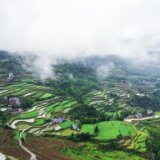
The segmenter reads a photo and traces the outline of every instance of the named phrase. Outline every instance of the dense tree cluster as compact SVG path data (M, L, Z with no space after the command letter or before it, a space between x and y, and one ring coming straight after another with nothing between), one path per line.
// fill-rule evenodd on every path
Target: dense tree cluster
M80 97L80 98L85 94L92 90L93 89L99 89L99 81L97 76L96 75L96 71L93 67L87 66L82 65L84 64L74 64L76 63L71 64L65 63L67 64L56 65L54 66L54 70L56 77L56 79L54 80L52 79L48 79L45 81L45 85L52 87L55 89L55 94L59 95L63 95L65 96L69 95L75 97Z
M86 103L82 103L76 107L68 112L69 115L75 119L79 119L82 124L94 124L101 121L105 121L106 120L106 116L103 112L97 111L94 107L89 105Z
M34 101L34 100L28 97L24 97L26 98L23 98L21 102L21 106L24 108L22 109L31 108Z
M156 128L153 128L148 130L152 138L149 138L147 141L147 150L148 148L149 152L152 147L152 151L155 155L154 158L155 160L159 160L160 158L160 135L159 137L160 133L160 130Z
M153 109L151 110L155 111L160 109L160 98L159 100L160 94L160 90L157 90L159 91L155 91L151 96L141 96L143 97L139 96L135 96L131 98L133 99L128 100L128 104L132 106L135 104L138 106L142 107L140 108L149 109Z
M82 132L82 133L74 135L73 133L72 135L67 137L67 138L76 142L87 141L89 141L91 138L91 136L88 131L87 133Z

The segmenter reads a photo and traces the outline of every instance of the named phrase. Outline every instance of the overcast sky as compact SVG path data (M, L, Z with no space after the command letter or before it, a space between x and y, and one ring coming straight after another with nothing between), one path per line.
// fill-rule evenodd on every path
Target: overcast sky
M33 52L39 55L72 57L80 56L116 54L123 56L130 56L128 57L139 56L142 58L151 58L146 56L148 51L160 51L159 41L160 43L160 1L158 0L150 1L152 0L44 0L0 0L0 49L15 52Z

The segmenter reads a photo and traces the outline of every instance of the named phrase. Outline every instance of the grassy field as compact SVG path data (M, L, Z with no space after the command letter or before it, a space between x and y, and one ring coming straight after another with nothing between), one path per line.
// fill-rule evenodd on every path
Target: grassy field
M18 141L19 141L19 137L20 139L19 134L20 132L19 131L15 131L16 134L14 138L15 139Z
M27 133L25 132L22 133L22 137L26 142L26 139Z
M80 133L84 132L85 133L89 132L91 136L92 135L96 134L94 132L94 128L98 125L99 130L98 135L99 139L102 140L106 141L111 140L115 140L119 137L125 137L129 136L133 137L136 136L136 132L133 127L133 126L124 122L118 121L105 121L107 122L102 122L95 124L86 124L82 125L80 132ZM67 131L69 132L67 133L73 133L71 132ZM65 130L64 131L65 133Z
M80 132L82 133L83 131L85 133L89 132L90 135L93 135L94 133L94 129L96 125L92 124L94 125L90 124L84 124L84 126L83 124Z
M79 132L69 129L70 128L63 130L61 133L62 136L68 136L72 134L72 133L77 134Z
M54 112L60 112L62 110L63 106L58 106L54 108Z
M66 154L73 158L83 160L83 159L86 160L86 159L89 160L100 160L98 159L105 160L148 160L146 159L141 157L133 153L129 153L124 151L112 150L114 151L109 150L105 151L106 150L102 150L97 146L99 145L95 145L90 143L86 143L85 147L81 147L81 149L80 150L76 149L68 149L66 152ZM85 155L84 153L85 151Z
M41 98L43 99L48 98L53 96L53 94L47 93L45 93Z
M113 116L113 113L111 112L105 112L105 115L109 116Z
M62 107L66 108L69 108L77 103L77 101L74 101L70 102Z
M74 123L70 121L64 121L66 122L62 122L60 125L63 129L68 128Z
M54 107L60 104L60 102L57 102L45 108L46 113L47 112L50 112Z
M37 119L36 119L34 123L32 123L33 126L42 125L45 123L45 119L41 118Z
M30 112L21 116L19 116L19 119L25 119L37 117L39 113L38 111L32 111L34 112Z
M98 136L100 139L101 140L111 140L116 139L119 135L120 137L120 133L118 129L118 128L115 127L111 124L113 123L107 122L100 122L99 124L98 122L98 127L100 131L99 132Z

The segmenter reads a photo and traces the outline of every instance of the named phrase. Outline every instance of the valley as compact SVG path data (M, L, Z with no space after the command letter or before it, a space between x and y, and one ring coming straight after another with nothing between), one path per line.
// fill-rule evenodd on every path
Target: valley
M74 81L67 77L70 73L71 64L55 66L55 72L58 78L41 80L37 74L32 73L21 74L18 76L13 76L13 79L6 81L8 74L0 74L0 96L1 102L0 106L1 112L1 116L0 123L1 127L0 138L1 142L0 147L0 151L7 156L15 159L29 159L33 160L52 159L66 160L73 159L127 159L148 159L155 156L150 149L152 133L149 126L153 124L159 129L158 125L160 112L159 101L155 98L159 96L156 78L148 83L142 79L146 76L141 77L137 76L127 76L123 69L117 71L115 67L112 71L114 73L104 79L99 79L95 75L94 69L89 67L88 68L82 65L73 64L77 69L73 70ZM153 115L147 114L149 109L154 111ZM84 72L80 78L77 72ZM137 114L144 116L137 119ZM80 69L85 71L77 71ZM116 76L113 75L117 72Z

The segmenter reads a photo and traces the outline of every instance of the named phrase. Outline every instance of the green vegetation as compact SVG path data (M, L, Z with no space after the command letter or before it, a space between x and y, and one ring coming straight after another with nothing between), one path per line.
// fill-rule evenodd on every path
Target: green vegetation
M15 134L14 139L17 139L15 140L19 141L20 135L19 136L20 132L21 131L15 131L16 136Z
M50 112L54 107L60 104L60 102L57 102L45 108L46 113L47 112Z
M41 98L43 99L48 98L53 96L53 95L49 93L45 93Z
M38 111L32 111L34 112L30 112L23 115L19 116L20 119L25 119L32 118L36 117L39 113Z
M45 119L41 118L37 119L35 121L32 125L34 126L43 125L45 123Z
M71 121L65 121L66 122L62 122L60 125L63 129L68 128L73 124Z
M25 132L22 133L22 137L26 142L26 139L27 133Z

